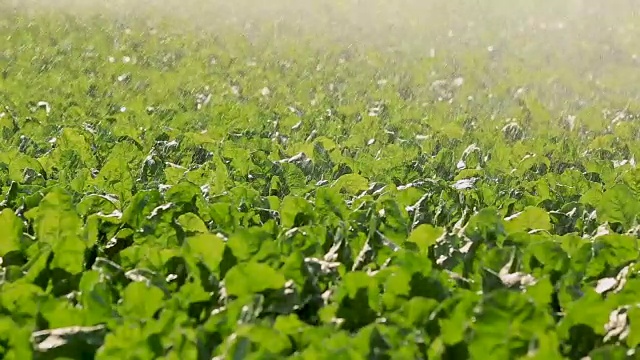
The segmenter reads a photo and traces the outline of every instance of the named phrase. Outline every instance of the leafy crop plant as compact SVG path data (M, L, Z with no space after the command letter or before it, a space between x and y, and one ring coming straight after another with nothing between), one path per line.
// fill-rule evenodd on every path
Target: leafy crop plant
M181 0L114 2L64 0L50 1L0 1L0 359L541 359L633 359L640 342L640 277L639 252L640 174L635 157L640 154L640 30L634 1L462 1L374 0L237 2Z

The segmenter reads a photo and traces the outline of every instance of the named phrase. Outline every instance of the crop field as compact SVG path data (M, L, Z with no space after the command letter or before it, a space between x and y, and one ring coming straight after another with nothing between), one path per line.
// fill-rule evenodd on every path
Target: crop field
M636 156L640 156L640 3L631 0L449 1L316 0L160 1L0 0L0 358L5 359L435 359L635 359L640 342L640 178Z

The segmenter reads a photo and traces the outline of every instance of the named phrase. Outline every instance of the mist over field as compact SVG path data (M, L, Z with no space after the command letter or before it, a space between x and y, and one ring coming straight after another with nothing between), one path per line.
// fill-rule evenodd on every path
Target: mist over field
M55 11L84 16L99 14L123 19L155 22L161 19L186 30L222 33L238 31L265 40L271 39L308 40L310 35L320 40L330 39L342 45L375 46L381 51L401 49L414 56L429 56L431 48L452 48L463 52L491 46L497 50L508 49L511 56L537 55L555 60L571 61L587 67L598 68L613 63L631 63L633 54L626 54L629 48L637 48L639 40L633 35L639 32L639 8L634 0L591 1L583 0L553 1L496 0L491 2L463 0L445 1L441 0L431 1L405 0L392 1L372 0L314 0L292 1L287 0L263 1L254 0L222 1L169 0L155 1L150 0L130 1L63 0L52 2L37 0L11 1L9 6L19 12Z
M557 1L549 0L536 1L512 0L483 1L349 0L260 1L256 0L218 1L173 0L109 1L64 0L51 2L38 0L12 1L7 5L18 15L48 12L73 14L81 18L98 15L139 23L156 24L170 24L174 29L206 37L222 37L241 34L252 43L274 49L290 46L302 48L342 47L353 50L357 49L383 55L386 61L396 63L399 68L412 59L436 57L454 73L459 70L455 65L471 56L486 55L486 66L480 64L477 69L465 68L463 76L482 76L486 82L499 83L506 74L534 72L536 76L528 80L535 86L547 87L549 94L549 106L555 107L560 98L575 100L575 86L579 83L593 92L581 97L607 97L635 102L640 100L640 8L635 0L594 1L580 0Z

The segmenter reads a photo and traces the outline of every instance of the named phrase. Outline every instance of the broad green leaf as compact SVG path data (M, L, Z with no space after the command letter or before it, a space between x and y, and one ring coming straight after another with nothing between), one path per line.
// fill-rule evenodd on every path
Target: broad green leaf
M119 308L121 314L127 316L143 320L149 320L158 310L162 308L164 295L162 291L158 288L144 283L145 282L131 282L124 290L122 294L122 303Z
M557 332L561 338L565 338L569 336L571 327L578 325L585 325L591 328L597 334L604 335L605 331L604 326L608 321L609 315L616 307L610 302L602 301L601 295L596 293L594 289L587 289L582 297L566 306L565 315L559 324ZM589 308L589 312L584 310Z
M85 311L87 324L96 324L108 321L114 315L113 304L113 294L106 280L109 275L104 272L92 271L86 271L82 276L79 286L81 293L81 303ZM113 276L112 281L116 279Z
M376 317L374 308L377 308L379 294L375 289L375 280L366 273L359 271L347 273L339 289L336 294L336 308L335 316L345 319L345 328L350 329L355 329L372 323Z
M236 333L240 341L243 338L247 338L257 349L261 349L266 357L268 353L272 357L276 355L285 356L291 349L291 343L288 337L275 329L268 327L257 325L250 325L246 326L241 326ZM234 358L244 352L236 347L235 349L231 349L230 354L234 354ZM240 348L242 346L237 343Z
M522 212L517 213L505 219L504 226L506 232L511 233L520 231L541 230L551 230L552 226L549 214L544 210L540 208L539 207L526 207Z
M118 208L120 204L117 199L102 195L94 194L88 194L82 198L82 200L78 203L77 208L78 213L82 216L86 216L100 212L106 215L110 214Z
M122 221L128 224L135 229L139 229L147 221L146 217L151 215L153 209L160 205L162 201L160 192L153 190L151 191L142 191L137 193L130 201L129 205L123 211Z
M378 200L378 219L380 222L379 230L384 236L393 241L399 243L405 240L411 228L410 221L408 213L404 207L400 207L396 201L392 199L382 197L382 198Z
M282 227L289 228L309 224L315 216L312 206L308 201L300 197L286 196L282 202L280 208L280 214Z
M206 302L211 299L211 294L203 289L200 283L189 282L181 286L179 291L173 295L181 300L183 306L188 306L189 304Z
M469 345L469 351L472 357L487 357L486 349L492 349L489 359L513 358L527 355L527 347L523 346L536 338L536 334L544 331L550 326L555 325L545 309L532 306L525 294L506 290L499 290L492 293L483 299L480 313L476 315L476 319L473 323L472 328L474 335Z
M189 232L206 233L209 231L206 225L203 220L199 218L196 214L192 213L185 213L178 217L177 221L184 230Z
M0 342L2 342L4 346L0 347L0 355L7 359L16 359L33 358L31 336L31 328L23 327L8 316L4 316L0 318Z
M600 277L604 271L610 271L619 268L638 258L637 254L639 246L638 239L633 236L613 234L597 237L593 242L593 247L590 252L590 257L585 274L590 277ZM616 274L609 274L612 276Z
M93 181L94 184L101 190L111 194L115 194L122 201L128 200L132 195L134 184L134 179L131 173L130 166L132 166L132 161L136 158L137 148L126 142L121 142L115 145L108 158Z
M425 325L429 322L429 318L433 312L437 307L439 303L437 300L428 298L418 297L413 297L405 303L402 308L402 312L406 320L408 326L420 327Z
M464 340L465 335L473 323L470 319L473 315L474 306L477 306L477 302L478 298L474 296L468 295L456 304L450 316L440 320L441 333L441 337L444 343L448 345L453 345Z
M81 236L82 222L76 211L71 198L65 191L59 188L54 188L43 199L37 209L37 213L34 226L36 234L37 240L50 244L54 253L54 257L50 267L55 268L59 268L67 271L72 274L80 273L84 268L84 252L87 246Z
M58 141L59 149L64 150L74 150L80 155L82 162L88 166L95 166L95 160L92 155L93 153L90 145L83 133L75 129L69 128L64 128Z
M338 219L345 219L347 215L348 210L344 200L335 189L323 188L319 188L316 192L315 208L320 218L330 219L331 217L335 217Z
M632 348L636 348L640 343L640 309L636 307L632 307L627 313L630 323L630 331L629 335L627 339L627 344Z
M602 222L619 222L627 229L633 226L640 211L640 201L630 188L623 184L618 184L607 190L603 195L596 209L598 220Z
M48 297L42 289L36 285L25 283L6 283L2 285L2 291L0 294L0 307L10 314L14 320L24 322L28 319L34 319L38 311L40 304L44 303Z
M184 251L188 254L203 262L210 271L217 271L220 261L222 260L225 246L224 242L218 237L212 234L198 234L187 238L183 246Z
M153 343L150 344L150 340L157 339L157 337L151 337L149 333L145 332L143 327L139 324L130 322L126 322L116 327L111 329L104 339L104 343L96 352L95 358L99 360L105 360L117 358L128 358L147 359L159 357L160 355L157 351L157 346L154 351Z
M80 326L87 324L85 313L81 308L74 306L64 299L59 299L49 298L40 305L40 314L45 319L50 327L55 328L71 326Z
M300 332L308 329L309 325L301 321L296 314L291 314L287 315L282 315L277 317L274 323L273 327L280 332L287 335L292 336L298 335Z
M38 183L42 184L44 182L42 176L44 169L38 160L22 154L18 154L15 158L12 159L9 165L9 173L10 179L21 184L31 184Z
M0 237L0 257L4 256L8 253L14 251L21 251L21 242L23 230L23 223L21 219L15 215L15 213L9 209L4 209L0 214Z
M224 279L227 294L234 296L240 296L258 293L272 289L279 289L283 287L286 281L283 275L269 266L261 263L250 262L248 263L242 263L238 264L229 270Z
M192 183L185 181L173 186L166 192L165 197L165 201L172 203L180 204L184 203L189 204L193 203L197 197L202 193L199 187Z
M369 187L369 181L361 175L355 174L346 174L337 179L331 187L339 191L344 191L348 194L353 195L368 189Z
M306 190L306 179L305 175L301 169L297 166L293 164L285 163L283 165L284 179L290 194L295 196L299 196L303 195Z
M486 208L479 211L470 218L465 229L465 233L472 241L491 242L495 242L504 237L505 233L504 224L503 220L494 208Z
M421 252L426 254L430 246L434 245L437 241L444 233L444 229L438 228L428 224L421 224L412 231L407 241L415 243L421 251Z
M238 230L230 236L226 244L231 250L236 258L241 261L246 261L264 251L262 255L269 256L278 251L278 249L274 247L273 236L263 228L253 227L246 229Z
M628 351L625 346L615 345L608 345L595 349L589 353L589 359L594 360L622 359L628 358Z
M410 283L411 279L411 274L401 268L395 268L395 267L388 270L394 271L384 280L384 286L385 290L381 300L388 309L392 309L396 308L409 297L411 289Z

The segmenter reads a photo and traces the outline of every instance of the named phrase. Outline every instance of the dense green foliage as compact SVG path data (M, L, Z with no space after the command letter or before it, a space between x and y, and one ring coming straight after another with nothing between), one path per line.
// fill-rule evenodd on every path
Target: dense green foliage
M523 72L491 51L468 51L453 70L447 53L392 62L392 55L366 49L301 46L276 49L241 38L217 38L97 19L92 22L53 18L3 20L0 63L0 358L192 359L230 358L237 359L464 359L565 358L618 359L632 356L640 343L639 213L640 171L634 162L640 151L640 127L630 99L612 99L574 81L560 103L542 66L539 73ZM500 68L503 75L483 78L484 71ZM609 77L620 80L628 69L622 66Z

